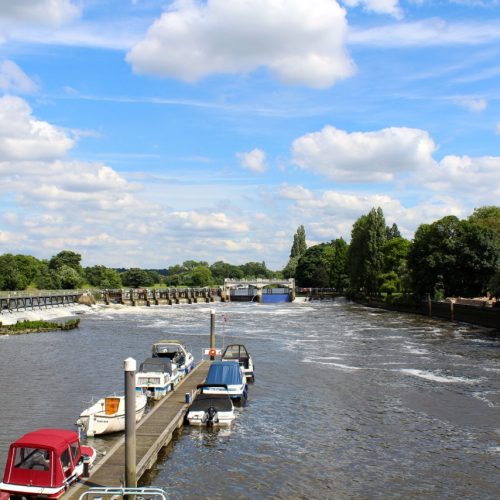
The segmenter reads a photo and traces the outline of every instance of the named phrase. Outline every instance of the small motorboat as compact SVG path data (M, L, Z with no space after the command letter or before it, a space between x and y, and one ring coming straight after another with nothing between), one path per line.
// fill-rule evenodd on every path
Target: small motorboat
M161 340L153 344L152 351L152 357L167 358L177 365L179 376L183 377L193 369L194 365L194 356L189 352L184 344L177 340Z
M179 382L179 375L177 365L168 358L148 358L140 365L140 369L136 374L136 392L145 394L153 400L158 400L164 397L166 393L174 389L175 384Z
M252 359L250 355L244 345L240 344L231 344L226 347L221 356L222 361L237 361L240 365L248 381L254 381L254 367Z
M205 389L209 390L214 388L214 385L208 386L203 384L196 387L199 391L190 407L186 417L190 425L197 426L214 426L218 425L222 426L226 426L231 424L235 417L233 403L228 393L226 384L219 386L227 391L225 393L209 394L204 392Z
M80 415L76 423L86 434L89 437L123 431L125 430L125 396L115 396L115 395L99 399L96 403L83 411ZM147 403L147 396L141 393L136 394L136 422L140 421L145 411Z
M0 484L0 491L15 497L39 497L51 499L59 498L67 489L84 474L84 461L91 467L96 457L96 450L92 447L80 445L78 432L62 429L43 428L26 434L10 445L9 453L6 464L3 480Z
M203 392L206 394L212 394L227 393L231 398L236 399L247 398L248 386L245 375L239 363L235 361L213 361L211 365L204 383L205 387Z

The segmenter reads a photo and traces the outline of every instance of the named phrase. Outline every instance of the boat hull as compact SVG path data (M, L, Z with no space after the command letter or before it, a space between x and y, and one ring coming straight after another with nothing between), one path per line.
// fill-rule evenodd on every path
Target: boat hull
M113 414L106 414L103 410L103 402L105 398L100 400L94 405L83 412L77 422L77 425L90 437L97 435L120 432L125 430L125 405L124 398L122 395L118 410ZM140 421L145 411L147 400L146 396L141 394L136 396L136 422Z

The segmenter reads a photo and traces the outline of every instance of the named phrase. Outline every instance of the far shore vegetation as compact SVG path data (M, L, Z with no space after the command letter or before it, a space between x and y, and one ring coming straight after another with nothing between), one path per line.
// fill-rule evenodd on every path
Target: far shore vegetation
M220 261L210 264L204 261L189 260L162 269L122 268L110 268L100 265L82 267L80 254L66 249L47 260L41 260L29 255L4 254L0 256L0 291L75 289L109 289L151 287L201 287L222 285L225 278L279 280L285 278L295 278L297 287L331 288L348 295L380 296L390 300L412 297L418 300L427 295L437 300L447 297L500 296L500 206L486 206L478 208L464 220L450 214L430 224L420 224L412 240L403 238L396 223L387 226L382 208L374 208L357 219L352 227L349 244L341 238L307 247L305 227L299 226L294 236L288 262L283 269L274 271L267 268L265 262L252 262L236 265Z

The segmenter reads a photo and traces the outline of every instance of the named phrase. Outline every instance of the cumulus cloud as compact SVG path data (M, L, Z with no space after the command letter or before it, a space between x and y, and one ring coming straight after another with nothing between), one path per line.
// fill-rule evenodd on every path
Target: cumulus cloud
M126 58L136 72L178 78L186 81L193 82L212 74L231 73L248 73L264 66L283 83L303 85L319 88L329 87L337 81L353 74L355 67L344 46L347 28L345 12L334 0L316 0L312 3L301 0L248 0L237 2L222 0L210 0L203 2L192 0L175 0L162 15L150 28L145 38L134 46Z
M355 7L362 6L365 11L380 14L387 14L399 19L403 17L403 12L399 5L399 0L343 0L343 4L349 7Z
M421 178L421 182L432 191L458 193L462 197L473 201L475 206L491 204L497 205L500 198L500 157L482 157L456 156L450 155L444 157L435 168L427 169Z
M495 129L495 133L498 135L500 135L500 123L496 125Z
M373 132L357 132L349 133L331 126L326 126L320 131L307 134L295 140L292 145L292 161L301 168L327 177L340 182L385 182L394 180L397 174L415 170L424 166L434 164L432 155L437 147L427 132L422 130L402 127L392 127Z
M485 110L488 104L486 100L481 98L474 98L463 97L459 98L456 98L455 101L458 105L467 109L473 112L480 112Z
M5 96L0 99L0 162L20 160L48 160L63 157L74 144L74 140L63 130L46 122L35 119L32 115L32 111L27 102L18 97L10 96ZM0 164L0 173L2 168Z
M200 231L210 231L214 230L221 231L226 231L243 232L248 231L248 225L244 222L239 222L233 219L229 218L226 214L221 212L203 213L195 211L179 211L177 212L172 212L170 215L172 223L186 229Z
M57 26L76 18L80 13L80 7L75 3L70 0L9 0L0 2L0 19L2 19L0 26L7 25L13 23L34 23L47 24Z
M237 153L236 155L240 162L243 167L254 172L261 173L265 172L267 170L266 157L265 152L261 149L256 148L249 152L245 152Z
M37 86L35 82L27 76L17 64L9 60L0 61L0 89L7 93L31 93L37 91Z

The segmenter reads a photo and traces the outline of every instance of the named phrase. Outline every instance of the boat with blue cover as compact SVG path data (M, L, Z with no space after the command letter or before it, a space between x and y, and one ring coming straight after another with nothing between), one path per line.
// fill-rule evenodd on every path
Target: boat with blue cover
M237 361L213 361L210 367L204 385L205 387L203 392L206 394L212 394L227 393L231 398L236 399L247 398L248 384L242 368Z

